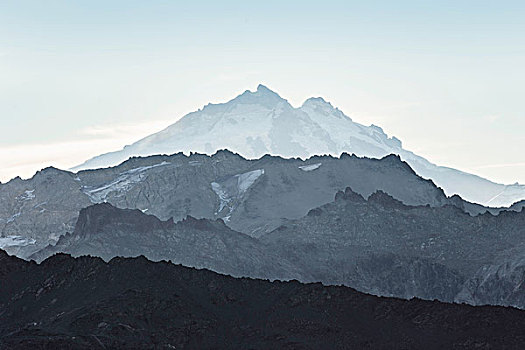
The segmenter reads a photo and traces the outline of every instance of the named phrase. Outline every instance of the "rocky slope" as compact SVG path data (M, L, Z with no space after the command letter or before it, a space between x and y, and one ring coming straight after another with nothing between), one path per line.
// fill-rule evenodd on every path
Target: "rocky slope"
M54 246L49 246L29 257L40 261L57 252L66 252L74 256L89 255L100 257L106 260L119 256L130 257L142 255L154 261L170 260L174 263L197 268L207 268L218 272L240 277L245 276L260 278L285 280L292 279L308 279L307 275L287 261L286 257L277 255L268 250L261 242L249 236L229 229L221 219L214 221L189 217L177 223L171 220L162 221L151 215L143 214L140 210L118 209L106 203L91 206L81 211L73 233L62 236Z
M278 229L261 237L262 241L273 247L292 262L309 269L314 279L333 284L343 283L359 290L381 295L393 295L406 298L414 296L449 301L456 299L478 304L495 302L494 296L502 294L508 296L509 288L494 282L485 288L485 298L475 299L458 296L466 281L488 265L501 264L501 258L525 243L525 212L501 212L497 217L489 213L473 217L453 206L433 207L425 206L407 206L381 191L373 194L367 200L347 187L345 192L338 192L335 202L310 211L305 218L290 221ZM513 275L515 285L525 279L516 270ZM502 302L497 304L525 305L525 299L521 299L521 304ZM472 292L475 296L479 289L475 285Z
M153 263L142 257L130 259L114 259L107 263L97 258L75 258L65 255L58 255L46 260L39 265L9 256L0 250L0 314L3 320L0 324L0 347L12 349L56 348L93 349L97 348L224 349L248 348L255 349L281 348L298 349L345 349L349 348L370 349L451 349L494 348L521 349L524 342L525 313L519 310L499 307L475 307L417 300L404 300L366 295L346 287L325 287L320 284L303 284L296 282L273 282L249 279L236 279L204 270L196 270L164 262Z
M463 302L475 305L507 305L525 309L525 245L521 243L514 248L501 252L497 258L493 262L484 265L479 268L475 275L468 279L456 297L455 301Z
M337 191L349 186L365 197L379 189L388 193L407 204L439 206L450 203L474 214L488 210L481 206L466 202L457 196L449 198L431 182L418 177L408 165L395 156L388 156L380 160L356 157L344 154L339 158L328 156L313 157L306 161L267 156L254 160L248 160L228 151L221 151L212 156L197 154L187 156L180 154L131 159L116 167L103 169L82 171L76 174L51 168L44 169L29 180L15 179L6 184L0 184L0 246L24 258L50 243L55 243L60 236L73 230L79 211L93 203L107 202L121 208L139 209L165 220L172 218L177 222L189 215L198 218L223 219L231 229L257 237L276 228L286 219L301 218L311 209L330 202Z
M16 253L22 256L26 256L36 251L51 242L55 242L64 233L72 230L78 216L79 209L88 206L93 203L80 189L79 181L75 181L74 174L53 168L47 168L37 173L33 178L26 180L16 178L5 184L0 184L0 248L8 249L12 253Z
M337 157L344 152L372 158L381 158L389 154L399 154L419 175L432 180L450 196L457 194L469 201L492 207L507 206L525 198L525 184L503 185L455 169L438 166L403 148L400 140L394 137L389 137L378 125L364 126L354 121L322 98L309 98L302 106L295 108L277 94L261 84L255 92L247 91L227 103L209 104L202 109L184 116L178 121L164 130L149 136L130 145L119 151L100 155L75 168L75 170L113 166L122 162L133 156L142 156L180 152L197 152L212 154L221 149L227 149L252 159L259 158L266 154L279 155L287 158L298 157L305 159L314 155L330 154Z
M51 245L30 257L39 261L61 251L76 256L87 254L104 257L105 261L117 256L136 256L142 254L154 260L168 260L190 266L201 267L233 275L277 279L297 279L304 282L321 282L334 285L343 284L372 294L408 298L417 297L433 300L467 302L473 304L497 304L521 307L525 304L525 293L521 293L523 258L509 274L506 283L484 277L489 271L494 278L503 276L489 267L504 264L503 258L520 253L519 246L525 245L525 212L503 212L496 216L486 214L473 217L450 205L439 207L405 205L381 191L373 193L367 200L347 187L346 192L338 192L335 201L312 210L303 218L287 221L281 226L257 239L230 229L221 222L189 218L176 224L171 221L163 222L138 210L117 209L108 204L100 204L82 210L74 232L62 237L55 246ZM480 279L480 271L485 272Z

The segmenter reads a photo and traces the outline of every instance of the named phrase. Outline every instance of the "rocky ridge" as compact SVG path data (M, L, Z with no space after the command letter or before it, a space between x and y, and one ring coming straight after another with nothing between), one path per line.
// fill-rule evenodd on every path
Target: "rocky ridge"
M488 283L486 278L477 276L484 271L492 271L509 256L515 256L525 241L525 212L502 212L495 216L489 213L473 217L451 204L440 207L422 206L408 206L381 191L376 191L367 199L348 188L337 193L333 202L311 210L303 218L284 221L283 225L257 239L230 229L222 221L188 218L180 223L162 222L137 210L124 210L101 204L82 210L76 231L61 238L58 243L30 256L40 261L55 253L64 252L77 256L87 254L100 256L107 260L117 256L135 256L143 254L154 260L169 260L186 265L205 268L237 276L259 277L273 279L296 279L306 282L321 282L334 285L342 284L377 295L467 302L473 304L495 304L525 307L525 293L520 292L523 279L520 274L523 264L516 264L506 283ZM503 274L491 272L491 276L502 278ZM101 212L101 219L91 218ZM91 222L92 229L85 222Z
M80 210L94 203L108 202L119 208L139 209L165 220L172 218L177 222L189 215L198 218L223 219L231 229L257 237L278 227L284 220L300 218L310 210L331 201L336 192L350 186L357 192L366 197L377 190L382 190L407 204L439 206L449 203L457 206L474 215L487 210L495 213L499 211L467 202L456 196L449 198L430 181L421 178L404 162L397 156L388 156L380 160L356 157L345 154L338 158L327 156L316 156L305 161L268 156L255 160L249 160L228 151L221 151L212 156L197 154L186 156L182 154L131 159L116 167L82 171L74 173L47 168L28 180L15 179L5 184L0 184L0 244L11 253L26 257L49 244L54 244L62 234L72 232Z
M364 349L435 349L452 348L457 349L490 348L520 349L524 341L525 313L517 309L498 307L474 307L414 299L409 301L392 298L381 298L360 293L348 287L326 287L320 284L301 284L296 281L284 282L234 278L207 271L178 266L165 262L153 263L142 257L128 259L116 258L108 262L92 257L73 258L63 254L56 255L38 264L13 257L0 250L0 290L0 308L3 320L0 324L0 347L14 349L45 348L73 348L77 349L120 348L240 349L249 347L253 349L280 348L307 349L324 348L341 349L350 347Z

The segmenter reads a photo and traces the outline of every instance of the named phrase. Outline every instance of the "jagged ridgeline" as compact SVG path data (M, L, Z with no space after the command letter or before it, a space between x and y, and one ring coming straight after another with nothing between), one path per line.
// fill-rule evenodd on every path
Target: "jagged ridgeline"
M289 158L298 157L305 159L314 155L328 154L338 156L345 152L364 157L381 158L390 154L397 154L405 161L421 176L431 179L450 196L456 194L469 201L492 207L509 206L518 201L525 199L525 185L516 184L512 185L498 184L483 178L454 169L433 164L424 158L403 148L401 141L395 137L389 137L381 127L374 125L366 126L354 121L321 97L309 98L299 107L294 107L285 99L263 85L259 85L256 91L246 91L235 98L225 103L209 104L195 112L189 113L167 128L159 132L148 136L118 151L100 155L78 166L76 170L114 166L133 156L143 156L181 152L196 152L212 154L221 149L228 149L250 159L256 159L268 154Z
M524 342L525 312L511 308L495 307L475 307L440 303L436 301L406 300L365 295L347 287L325 286L318 284L302 284L296 281L286 282L234 278L207 271L178 266L166 262L154 263L142 257L130 259L116 258L106 263L100 259L90 257L74 258L62 254L51 257L39 265L9 256L0 249L0 303L2 312L0 326L0 349L98 349L129 349L148 348L171 349L343 349L353 348L388 349L394 348L413 349L491 349L496 348L521 349Z
M237 276L343 284L373 294L409 298L414 296L445 301L464 301L474 304L487 303L525 307L525 294L521 290L523 265L519 248L525 243L524 212L503 211L466 202L457 196L448 197L430 181L417 176L411 168L397 156L388 156L382 159L361 158L344 154L340 157L319 156L304 160L268 156L250 161L227 150L211 156L196 154L133 158L116 167L72 173L49 168L42 171L29 180L16 179L1 186L4 246L11 253L40 261L57 252L67 252L77 256L89 254L108 260L116 256L133 256L144 255L153 260L166 260Z
M171 218L178 222L188 215L198 218L223 219L231 229L257 237L276 228L286 219L303 217L309 210L331 201L336 192L350 186L357 192L366 197L378 189L383 190L407 204L439 206L452 202L473 214L485 211L483 207L466 203L457 197L449 198L430 181L424 180L415 174L410 167L396 156L389 156L380 160L354 157L345 154L338 158L327 156L313 157L306 161L267 156L252 161L227 151L221 151L212 156L197 154L186 156L182 154L133 158L116 167L83 171L75 173L49 168L42 170L29 180L15 179L0 186L0 244L9 251L23 257L29 255L51 243L55 243L61 235L72 231L80 210L94 203L108 202L119 208L139 209L163 220Z
M416 296L421 298L484 304L511 305L525 309L525 291L520 287L524 279L520 273L525 267L519 256L508 266L506 258L520 251L515 249L525 244L525 212L503 212L495 216L489 213L474 217L455 206L408 206L381 191L375 192L367 199L348 188L337 193L334 201L309 211L305 217L286 221L278 228L255 238L227 227L222 219L215 220L188 218L180 222L162 221L139 210L118 209L106 203L92 206L82 210L73 233L62 236L56 244L33 254L30 258L40 261L58 252L66 252L76 256L87 255L100 256L107 260L117 256L133 256L144 255L153 260L168 260L188 266L206 268L231 275L283 280L296 279L305 282L321 282L334 285L344 284L372 294L410 298ZM499 265L506 266L505 274L498 270Z

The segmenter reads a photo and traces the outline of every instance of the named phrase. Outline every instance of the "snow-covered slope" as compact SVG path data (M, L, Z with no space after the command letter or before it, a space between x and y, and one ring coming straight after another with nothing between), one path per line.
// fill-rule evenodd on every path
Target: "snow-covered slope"
M277 94L260 84L255 92L247 91L227 103L217 104L209 104L202 109L188 114L172 125L160 132L151 135L128 146L121 150L97 156L74 168L78 170L112 166L120 163L132 156L143 156L157 154L169 154L182 151L186 153L193 152L212 154L221 149L228 149L249 158L258 158L266 154L306 158L313 155L330 154L338 157L342 152L353 153L359 156L379 158L392 153L400 155L419 175L431 179L449 195L458 194L466 200L490 206L509 206L515 202L525 198L525 185L516 184L508 186L495 183L477 176L446 167L440 167L413 153L402 148L401 141L384 133L380 127L373 125L367 126L357 123L322 98L309 98L300 108L295 108Z

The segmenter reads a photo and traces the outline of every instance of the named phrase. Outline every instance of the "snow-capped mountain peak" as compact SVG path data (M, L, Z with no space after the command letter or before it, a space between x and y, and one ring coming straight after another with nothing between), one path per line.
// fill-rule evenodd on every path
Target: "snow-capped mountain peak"
M231 105L240 104L248 104L259 105L267 108L271 108L283 103L288 105L288 101L279 96L278 94L267 87L261 84L260 83L255 91L247 90L243 93L227 103L227 104Z
M331 103L326 101L323 97L313 97L307 99L300 108L302 110L307 112L312 112L329 117L333 117L341 119L347 119L351 121L353 120L337 108L334 107Z
M263 84L259 84L257 87L256 92L254 93L265 95L263 94L269 95L273 95L281 97L278 94L264 85Z
M397 154L413 168L419 175L431 179L449 195L460 194L463 198L473 202L495 206L507 206L525 198L525 186L521 185L511 188L454 169L439 167L403 148L400 140L395 137L389 137L381 127L375 125L367 126L357 123L322 97L309 98L299 108L295 108L275 92L260 83L255 91L248 90L226 103L208 104L203 108L188 114L167 128L125 147L122 150L98 156L73 169L77 170L117 165L132 156L196 152L212 154L221 149L227 149L248 158L258 158L268 154L290 157L307 158L314 155L328 154L338 156L344 152L361 156L380 158L390 154Z
M301 108L318 108L325 109L328 111L336 110L335 109L331 103L327 101L322 97L311 97L307 99L306 99L302 105Z

